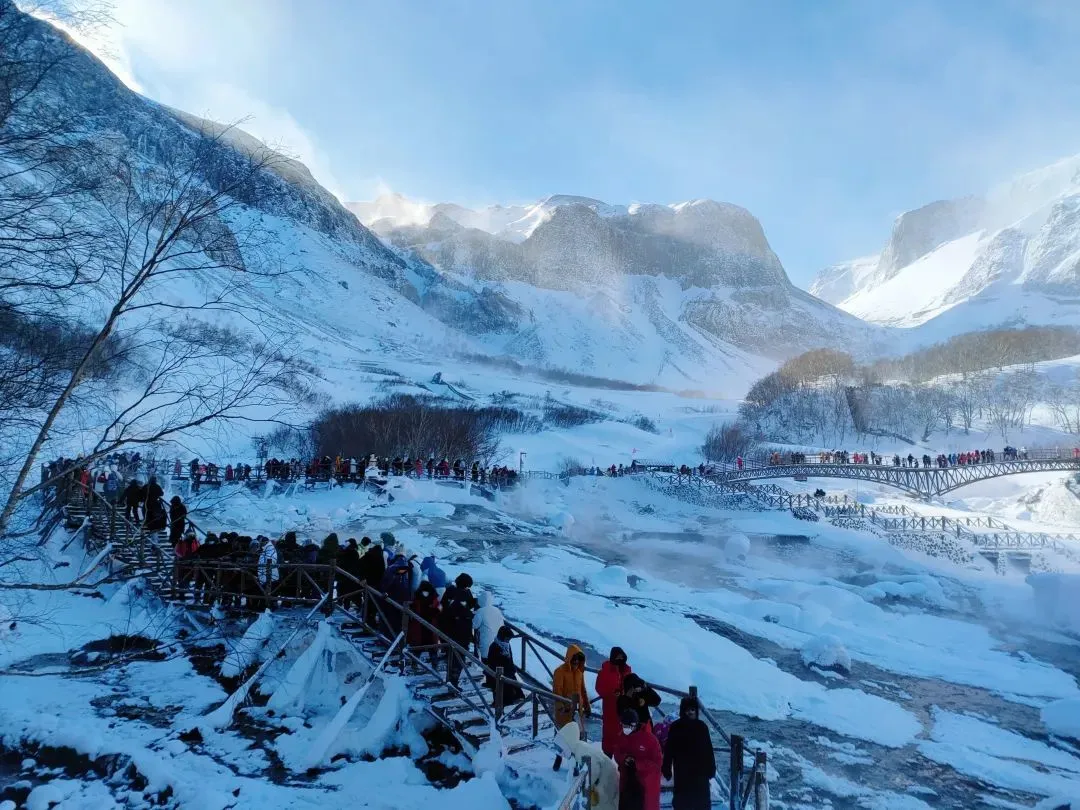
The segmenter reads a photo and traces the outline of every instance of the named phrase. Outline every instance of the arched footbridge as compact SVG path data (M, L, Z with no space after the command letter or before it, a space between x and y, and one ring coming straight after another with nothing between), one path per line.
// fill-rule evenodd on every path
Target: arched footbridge
M1071 448L1067 450L1048 450L1028 453L1026 458L1005 459L960 465L938 466L895 466L887 456L881 464L845 463L824 460L824 456L807 455L797 463L785 459L777 463L763 463L747 462L740 468L716 470L709 476L721 484L780 478L838 478L858 480L893 487L925 499L942 495L970 484L999 477L1038 472L1080 472L1080 460Z

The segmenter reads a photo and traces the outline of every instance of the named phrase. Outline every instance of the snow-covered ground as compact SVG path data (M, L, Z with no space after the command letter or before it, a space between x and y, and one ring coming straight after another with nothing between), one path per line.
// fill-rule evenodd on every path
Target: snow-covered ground
M731 730L745 733L771 751L775 797L794 807L932 807L1029 806L1038 798L1080 789L1080 751L1040 721L1039 709L1080 699L1080 640L1042 622L1024 574L1010 569L1003 577L982 559L966 569L933 557L901 551L865 532L802 522L785 513L706 509L663 496L636 480L583 477L565 484L540 479L491 503L450 484L392 480L393 502L350 487L291 495L237 491L200 518L202 524L272 533L293 529L318 541L332 529L345 537L391 531L414 553L436 553L453 573L466 569L482 588L493 590L507 618L532 629L556 646L573 640L585 646L595 664L616 644L627 649L636 672L655 682L682 689L693 684ZM805 662L804 653L825 638L831 656L850 662L850 674ZM836 481L806 482L877 503L902 500L882 491L836 489ZM745 557L724 550L744 536L751 538ZM956 499L950 510L970 514L972 507ZM1043 488L1065 491L1059 476Z

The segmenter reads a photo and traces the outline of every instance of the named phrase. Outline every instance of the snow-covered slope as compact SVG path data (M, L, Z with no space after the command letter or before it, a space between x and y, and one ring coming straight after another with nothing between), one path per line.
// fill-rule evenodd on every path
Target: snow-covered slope
M779 359L821 345L869 345L879 331L791 287L756 218L738 206L700 200L673 206L644 205L614 206L584 197L556 195L532 205L471 211L455 205L424 206L393 196L354 209L388 236L379 238L295 161L284 161L264 173L240 202L246 219L274 228L274 242L258 246L265 258L301 272L276 285L254 284L268 318L289 323L305 310L300 335L327 333L355 355L438 351L443 356L508 355L527 364L674 388L739 393ZM149 166L162 165L192 151L209 136L216 138L203 180L211 186L247 155L267 148L249 135L156 103L130 91L93 56L39 22L57 53L73 56L51 80L51 95L85 122L89 137L133 154ZM311 355L323 355L327 346L313 339Z
M1005 324L1075 323L1080 313L1080 154L1023 176L979 196L936 202L900 216L881 255L824 269L811 285L811 291L867 321L903 327L926 326L918 331L928 339L936 339L960 332Z
M778 358L816 346L857 345L868 349L881 339L880 332L793 288L756 218L740 206L699 199L672 205L636 204L624 206L572 195L552 195L531 206L492 207L476 211L452 204L424 205L395 194L367 203L349 203L349 208L405 254L468 282L491 285L518 301L540 322L545 320L544 310L554 304L561 313L565 297L554 293L573 293L573 300L609 302L628 316L623 328L605 331L604 341L620 344L637 329L654 329L668 343L680 347L671 357L673 361L700 342L728 344L755 355ZM607 304L594 310L600 319L612 325Z

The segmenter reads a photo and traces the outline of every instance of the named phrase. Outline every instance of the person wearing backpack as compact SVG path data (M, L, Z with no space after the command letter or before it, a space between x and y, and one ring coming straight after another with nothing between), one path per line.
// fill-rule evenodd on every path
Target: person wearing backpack
M453 584L447 588L443 595L442 631L458 645L468 651L472 639L474 615L479 606L471 590L474 581L470 575L463 573L458 575ZM447 674L449 682L457 686L464 665L460 655L452 648L448 653Z
M712 807L710 783L716 772L715 756L708 728L699 717L699 705L695 697L684 697L680 704L680 717L671 724L663 750L662 775L667 779L674 777L672 810L708 810Z
M413 597L412 582L412 565L404 553L399 552L392 557L387 567L382 583L382 590L388 598L401 606L409 605ZM402 613L399 607L387 603L385 607L386 617L390 625L390 635L395 636L402 631Z
M115 505L119 497L121 489L122 481L115 467L111 467L105 484L105 496L109 503Z

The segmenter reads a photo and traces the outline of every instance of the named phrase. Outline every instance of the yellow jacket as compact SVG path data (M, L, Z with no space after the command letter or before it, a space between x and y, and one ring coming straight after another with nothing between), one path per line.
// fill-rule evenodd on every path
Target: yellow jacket
M584 670L575 670L570 661L575 655L584 653L578 645L570 644L567 649L563 663L553 671L553 692L573 700L573 704L557 701L553 710L556 728L561 728L573 720L575 708L579 708L583 714L590 714L590 705L584 679Z

